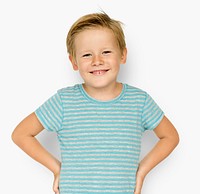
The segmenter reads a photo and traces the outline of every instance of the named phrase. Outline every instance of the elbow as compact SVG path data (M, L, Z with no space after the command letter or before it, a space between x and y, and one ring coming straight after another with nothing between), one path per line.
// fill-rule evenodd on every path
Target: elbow
M30 134L26 132L25 132L24 128L18 127L17 126L13 132L12 131L11 138L12 140L17 146L22 147L24 146L28 139L33 137L35 137Z
M178 132L175 140L175 146L177 146L179 144L180 140L180 139Z
M175 149L176 146L177 148L178 143L179 145L180 139L179 135L176 131L176 134L173 136L172 141L171 141Z
M24 135L20 133L17 129L17 128L12 132L11 137L12 141L17 145L19 146L23 140L24 139Z
M11 138L14 143L17 144L18 140L19 139L17 134L15 130L14 130L11 135Z
M174 133L169 136L165 138L160 138L162 139L166 139L163 141L166 141L169 149L172 151L173 150L177 147L180 141L180 138L178 133L177 132L176 130L175 133Z

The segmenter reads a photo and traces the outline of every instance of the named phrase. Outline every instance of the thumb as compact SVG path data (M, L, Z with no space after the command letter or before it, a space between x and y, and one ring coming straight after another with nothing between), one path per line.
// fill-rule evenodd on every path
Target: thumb
M143 183L143 179L142 179L138 177L137 177L136 181L136 185L135 189L134 194L141 194L142 187Z
M53 191L56 193L54 194L59 194L59 176L57 176L59 175L55 176L53 186Z

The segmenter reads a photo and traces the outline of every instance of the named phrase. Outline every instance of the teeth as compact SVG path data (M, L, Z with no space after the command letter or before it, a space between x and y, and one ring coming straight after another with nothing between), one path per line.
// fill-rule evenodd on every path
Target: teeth
M98 70L90 72L95 75L102 75L106 73L108 71L106 70Z

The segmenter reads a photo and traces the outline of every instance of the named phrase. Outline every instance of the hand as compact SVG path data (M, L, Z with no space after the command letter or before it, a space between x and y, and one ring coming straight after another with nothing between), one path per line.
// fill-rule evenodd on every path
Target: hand
M134 194L141 194L142 187L144 179L144 177L139 175L139 174L137 171L136 178L136 185L135 189Z
M54 175L54 181L53 186L53 190L55 193L56 194L60 194L59 189L59 182L60 176L58 175Z

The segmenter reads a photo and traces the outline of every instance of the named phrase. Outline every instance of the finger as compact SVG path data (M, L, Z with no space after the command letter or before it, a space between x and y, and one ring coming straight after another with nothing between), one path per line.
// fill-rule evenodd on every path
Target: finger
M59 194L59 187L55 186L53 187L53 191L57 194Z
M56 193L54 194L59 194L59 179L57 178L55 178L53 185L53 191Z
M56 193L54 194L59 194L59 187L55 188L52 190Z
M141 193L143 182L141 179L137 178L136 182L136 186L135 189L134 194L141 194Z
M141 188L140 188L136 186L134 193L135 194L141 194Z

